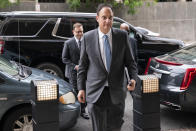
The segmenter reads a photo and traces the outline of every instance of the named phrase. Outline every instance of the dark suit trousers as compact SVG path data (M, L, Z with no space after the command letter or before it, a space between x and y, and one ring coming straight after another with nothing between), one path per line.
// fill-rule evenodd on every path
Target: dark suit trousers
M101 95L96 103L88 103L87 105L89 114L90 114L92 122L93 127L93 131L120 131L122 125L124 121L123 119L124 113L124 105L121 103L117 104L113 104L111 100L109 89L109 87L105 87Z
M77 72L78 71L74 70L71 72L71 77L69 79L69 83L72 84L73 87L77 94L78 94L77 83ZM85 113L85 111L86 103L81 103L81 113Z

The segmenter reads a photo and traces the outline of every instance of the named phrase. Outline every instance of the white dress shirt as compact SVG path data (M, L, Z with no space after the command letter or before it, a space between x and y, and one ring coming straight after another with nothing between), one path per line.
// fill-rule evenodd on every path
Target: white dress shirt
M107 34L102 33L100 30L100 28L98 28L99 42L101 54L101 56L105 67L107 70L106 59L104 48L104 41L103 36L106 35L108 36L110 46L111 52L112 54L112 37L111 28ZM108 81L107 79L104 85L104 86L108 86Z
M99 40L100 49L101 53L102 59L104 63L105 68L107 69L106 60L104 48L104 41L103 36L106 35L108 36L110 46L111 54L112 52L112 37L111 28L107 34L102 33L100 30L100 28L98 28Z

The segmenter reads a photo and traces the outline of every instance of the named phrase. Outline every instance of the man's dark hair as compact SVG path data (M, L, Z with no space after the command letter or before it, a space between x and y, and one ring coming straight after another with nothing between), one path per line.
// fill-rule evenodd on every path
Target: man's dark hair
M97 15L99 15L100 10L105 7L107 7L111 9L113 12L112 7L110 4L102 3L103 4L99 4L97 8L97 12L96 10Z

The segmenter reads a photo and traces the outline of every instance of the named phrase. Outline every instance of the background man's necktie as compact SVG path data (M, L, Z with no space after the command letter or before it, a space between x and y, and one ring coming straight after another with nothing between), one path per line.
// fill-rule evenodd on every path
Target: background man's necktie
M104 48L106 60L107 70L109 73L111 62L111 51L109 42L108 37L109 36L105 35L103 36Z
M79 50L81 50L81 41L79 40L78 42Z

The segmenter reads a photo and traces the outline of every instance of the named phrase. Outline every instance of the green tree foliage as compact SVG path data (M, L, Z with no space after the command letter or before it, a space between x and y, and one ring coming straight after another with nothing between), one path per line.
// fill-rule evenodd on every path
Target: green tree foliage
M9 5L11 3L7 0L0 0L0 8L3 8Z
M81 5L80 0L66 0L66 1L69 5L71 8L75 9L79 7L80 7L80 3Z
M86 1L83 3L85 3L87 7L91 5L91 4L96 5L94 4L104 3L108 3L118 8L118 7L125 6L129 7L128 13L133 14L135 14L137 8L143 5L143 3L147 0L122 0L122 2L118 3L117 4L116 0L66 0L66 1L72 9L76 10L76 9L80 7L81 3L81 1ZM148 6L152 4L152 2L147 2L146 6L147 5ZM153 5L156 1L158 0L153 0Z
M0 8L4 8L12 4L12 2L11 4L9 0L0 0ZM18 1L20 0L16 0L16 3L20 2Z

